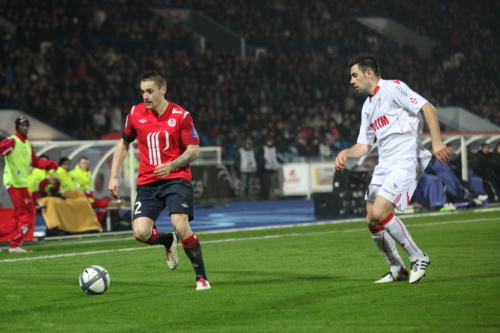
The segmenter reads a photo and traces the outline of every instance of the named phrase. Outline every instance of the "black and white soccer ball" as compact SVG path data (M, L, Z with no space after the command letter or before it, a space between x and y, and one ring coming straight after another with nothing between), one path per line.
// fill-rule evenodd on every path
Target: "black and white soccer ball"
M91 265L83 270L80 276L79 281L80 286L87 294L94 295L99 295L105 293L109 287L110 281L110 277L108 271L102 267L97 265Z

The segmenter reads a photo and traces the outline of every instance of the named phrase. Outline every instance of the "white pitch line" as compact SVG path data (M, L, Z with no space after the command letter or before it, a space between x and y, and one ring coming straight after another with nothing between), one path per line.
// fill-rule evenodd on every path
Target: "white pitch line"
M366 231L366 228L358 228L360 229L355 229L336 231L305 233L299 233L279 235L274 235L257 237L241 238L235 238L219 240L205 241L201 243L206 244L241 241L258 240L279 238L301 236L320 235L327 234L351 232ZM138 250L150 249L160 246L145 246L143 247L138 247L122 249L109 250L74 253L62 254L47 256L35 257L0 260L0 263L5 262L12 262L32 260L47 259L77 256L97 254ZM499 218L487 219L478 219L458 221L452 221L432 223L418 224L407 225L407 227L415 227L441 225L447 224L470 223L500 220L500 216Z

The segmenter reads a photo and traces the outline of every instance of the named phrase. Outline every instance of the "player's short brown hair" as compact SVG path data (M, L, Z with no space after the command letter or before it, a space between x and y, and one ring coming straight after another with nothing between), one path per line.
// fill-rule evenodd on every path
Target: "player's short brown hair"
M350 59L349 64L349 68L357 64L359 69L363 72L364 72L369 68L371 69L376 77L380 77L380 70L379 65L377 61L374 56L370 53L363 53L356 55Z
M141 82L152 81L160 88L167 85L164 77L156 71L148 71L144 73L141 79Z

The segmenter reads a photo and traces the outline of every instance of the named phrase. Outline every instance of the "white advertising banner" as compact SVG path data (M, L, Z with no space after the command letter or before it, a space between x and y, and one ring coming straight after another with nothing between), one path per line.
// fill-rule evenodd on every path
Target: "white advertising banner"
M317 163L310 163L310 174L311 192L333 192L333 177L335 170L333 162L321 162Z
M292 163L283 165L283 193L285 196L292 195L306 195L310 198L310 167L308 163Z

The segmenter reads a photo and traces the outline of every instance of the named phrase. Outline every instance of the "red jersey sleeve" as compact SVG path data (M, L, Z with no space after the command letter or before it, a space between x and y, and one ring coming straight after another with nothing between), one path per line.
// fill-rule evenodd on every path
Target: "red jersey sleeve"
M32 152L31 165L35 168L43 169L46 170L51 169L55 170L59 167L58 166L57 162L49 160L44 160L37 157L32 145Z
M188 112L184 113L186 114L182 123L181 132L181 138L184 145L199 145L199 137L197 132L195 128L193 120L191 116Z
M1 156L5 156L11 154L15 146L15 139L9 137L0 142L0 154Z
M134 112L135 106L134 106L129 113L126 118L126 120L124 129L122 133L122 139L126 142L132 142L136 139L137 135L137 134L132 124L132 116Z

